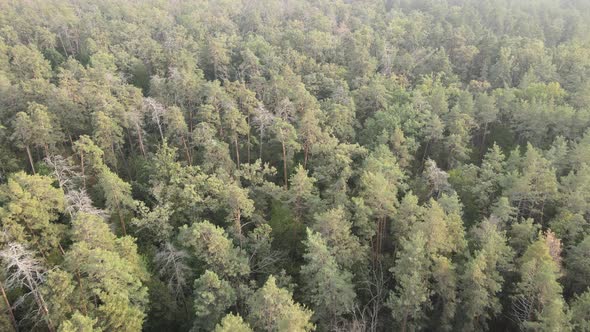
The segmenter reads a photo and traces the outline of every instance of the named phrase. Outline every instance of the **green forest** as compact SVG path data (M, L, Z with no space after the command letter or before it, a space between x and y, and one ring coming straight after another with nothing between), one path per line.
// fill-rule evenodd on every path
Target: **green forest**
M590 331L590 0L0 0L0 332L64 332L203 331L230 332L369 331Z

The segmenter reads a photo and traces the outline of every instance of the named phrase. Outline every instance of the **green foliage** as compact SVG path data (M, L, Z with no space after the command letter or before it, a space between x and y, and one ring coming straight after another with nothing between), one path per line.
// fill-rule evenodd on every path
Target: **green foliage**
M315 329L341 331L419 330L456 331L499 330L587 330L588 255L590 224L590 6L583 0L558 1L452 0L325 1L295 0L154 1L30 0L0 2L0 252L3 258L0 270L0 329L67 331L253 330L302 331ZM295 300L310 306L314 313L297 304Z
M247 258L242 250L234 246L232 242L228 239L223 229L216 226L207 221L195 223L190 227L183 227L179 233L180 241L185 247L189 248L194 256L203 262L207 268L221 277L235 278L249 273L249 268Z
M195 300L194 301L194 309L196 318L195 322L195 326L207 330L211 330L214 323L218 321L228 308L235 303L236 299L235 292L230 284L226 281L220 278L213 272L206 270L205 273L195 280L194 285Z
M544 238L540 238L529 246L521 258L521 264L519 268L519 272L521 279L516 286L518 292L513 301L513 313L515 317L522 326L529 329L554 330L569 329L569 324L566 310L567 308L562 296L562 287L557 281L559 274L559 267L550 254L550 248Z
M246 322L244 322L242 318L238 315L228 314L221 320L219 324L217 324L214 330L216 332L251 332L252 330Z
M293 300L290 292L277 286L275 277L271 275L263 286L254 293L247 301L250 313L248 319L252 326L256 329L267 331L314 331L314 326L310 321L313 313Z
M426 310L431 306L430 300L431 290L429 284L431 262L428 257L428 253L426 249L426 240L422 232L418 231L411 234L410 237L402 242L402 247L397 255L396 264L392 270L397 285L394 291L391 292L387 301L387 306L391 308L393 317L401 330L411 329L417 329L422 328Z
M319 233L315 233L309 229L307 230L306 251L304 258L306 263L301 270L301 274L305 282L306 293L313 308L316 320L323 325L334 327L339 316L352 311L354 301L356 296L354 290L351 273L339 267L335 257L331 254L325 241Z
M56 222L60 215L64 210L64 195L63 191L52 186L53 180L48 177L36 175L27 175L23 171L10 176L7 183L0 186L0 219L5 236L2 242L17 241L37 250L46 258L53 251L57 250L64 231L63 226Z

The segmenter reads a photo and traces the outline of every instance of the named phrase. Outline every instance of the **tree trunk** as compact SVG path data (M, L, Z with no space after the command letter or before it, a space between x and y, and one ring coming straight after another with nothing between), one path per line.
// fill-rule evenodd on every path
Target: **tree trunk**
M286 150L286 148L284 142L282 142L282 146L283 162L284 180L284 184L285 188L288 188L288 184L287 169Z
M26 151L29 159L33 174L37 174L36 173L34 165L33 160L29 146L30 145L26 145Z
M125 236L127 235L126 232L126 227L125 222L120 211L118 212L121 225L124 237Z
M80 155L81 163L82 176L83 182L83 186L85 190L86 188L86 176L85 172L84 157L83 153L81 151Z
M117 208L116 206L120 222L122 228L123 236L126 236L126 225L123 216L121 212L121 210L118 205Z
M248 112L247 121L248 126L247 141L247 158L249 164L251 161L251 146L250 131L251 127L250 126L250 115Z
M239 152L238 137L237 135L234 135L234 142L236 154L236 159L238 170L240 166L240 156Z
M185 136L181 136L181 140L183 144L185 150L185 154L187 159L187 162L189 166L192 165L192 160L190 152L188 146L184 137Z
M488 123L485 123L484 127L484 131L483 132L481 145L480 152L482 156L484 155L485 151L485 143L487 132Z
M234 220L234 225L236 233L236 235L238 238L240 243L240 247L241 247L243 238L242 234L241 223L241 212L239 208L237 208L235 213Z
M143 142L142 131L140 126L138 125L140 124L136 124L136 128L138 135L138 140L140 148L140 152L141 151L143 156L145 157L146 155L145 148Z
M18 332L18 325L14 315L14 313L11 305L6 294L5 289L1 281L0 284L0 290L2 294L2 296L7 307L7 311L14 328L15 331Z
M309 149L309 145L306 143L304 146L304 165L303 165L306 170L307 168L308 157Z
M430 144L430 140L428 141L427 141L424 151L421 164L423 168L424 164L424 161L426 157L428 149Z
M261 129L260 133L259 150L259 158L261 161L262 163L262 158L263 142L263 132Z
M164 141L164 138L162 129L160 121L160 120L158 117L157 124L161 138L162 142Z
M405 332L407 328L407 314L404 314L401 326L401 332Z

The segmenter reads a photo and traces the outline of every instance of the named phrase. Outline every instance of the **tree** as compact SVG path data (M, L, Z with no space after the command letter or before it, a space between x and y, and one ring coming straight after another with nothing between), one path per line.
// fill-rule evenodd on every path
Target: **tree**
M43 148L46 157L49 157L49 147L53 146L60 141L60 129L55 125L50 113L48 111L47 107L33 102L29 104L27 110L31 117L33 135L32 136L32 145L39 148Z
M215 326L214 332L252 332L252 330L248 324L244 322L241 316L229 313L223 318L220 323Z
M205 273L195 280L193 288L195 294L194 307L196 318L195 323L195 327L199 327L203 329L209 330L213 328L213 324L218 321L228 308L234 304L236 300L236 295L234 290L228 282L220 278L213 272L206 270Z
M147 304L147 289L143 284L147 278L147 272L137 251L137 247L133 238L127 237L116 238L102 218L91 215L80 214L73 222L72 247L66 252L64 266L67 271L76 275L79 280L73 295L74 299L81 293L83 298L70 302L74 303L81 301L82 308L87 307L87 316L98 319L96 329L135 330L141 329L145 315L145 311Z
M448 181L449 177L449 174L441 169L437 166L435 161L429 158L424 164L424 173L423 175L427 182L429 190L428 196L431 197L437 198L443 193L447 193L451 191L451 186Z
M418 197L411 192L408 192L402 199L393 219L391 230L392 236L397 239L396 242L396 248L404 238L408 238L415 224L422 219L422 217L424 210L418 203Z
M185 156L188 164L190 165L192 163L192 159L189 147L188 138L188 128L183 115L181 111L178 107L172 107L163 114L164 119L164 123L166 123L167 129L167 136L170 140L180 142L181 145L185 152Z
M8 276L5 282L7 289L16 289L21 288L26 291L21 297L21 303L28 297L32 297L34 301L34 307L37 309L33 312L33 316L36 322L42 322L47 325L48 330L52 332L55 331L55 326L50 317L46 300L43 295L41 289L41 285L43 281L43 276L44 270L40 261L35 258L32 253L26 250L21 244L12 242L6 245L0 253L0 257L5 267L8 272Z
M590 236L586 235L581 242L569 248L565 260L566 272L566 284L569 290L578 293L585 291L590 285L587 275L590 271L589 259L586 253L590 250Z
M331 254L325 241L320 234L312 231L308 228L307 231L307 240L305 241L306 253L304 254L305 264L301 269L301 273L306 285L307 296L312 304L316 320L320 321L324 325L332 329L336 327L337 320L341 315L352 311L354 301L356 296L352 282L352 274L349 272L340 268L337 263L335 257Z
M23 112L18 112L13 123L13 133L11 138L15 143L17 147L23 148L26 150L33 174L35 174L35 169L33 159L31 154L30 147L33 143L33 137L34 133L33 130L34 126L32 121L29 115Z
M4 234L3 242L11 242L16 241L20 244L24 244L38 252L45 258L53 251L58 249L63 235L63 226L57 222L60 213L64 211L64 196L63 191L52 186L53 180L48 177L37 175L30 175L21 172L10 175L8 183L0 186L0 201L2 205L0 209L0 220Z
M345 211L341 206L315 215L313 223L311 227L315 232L318 232L325 241L328 249L340 267L351 269L355 263L362 262L365 257L366 248L362 247L358 238L352 231L352 224L347 217Z
M471 330L486 330L488 320L501 312L501 304L498 296L502 290L504 281L503 272L509 271L513 253L507 242L505 234L497 228L500 226L487 218L473 231L476 242L476 251L466 264L464 271L460 278L461 316L462 329Z
M120 178L118 176L105 166L99 176L98 183L104 193L105 199L106 200L105 204L107 208L111 213L115 213L118 215L122 233L126 235L127 231L126 230L125 213L135 206L134 200L131 196L131 186Z
M498 110L495 104L495 99L493 95L489 95L484 93L479 93L475 99L475 116L476 120L482 129L482 136L480 146L480 151L485 151L485 142L488 131L488 126L492 123L496 121L498 114Z
M154 261L157 274L165 283L169 290L174 296L177 301L182 301L184 303L187 291L190 286L189 281L192 275L192 271L187 262L189 258L189 254L182 250L178 249L170 242L166 242L154 257Z
M273 124L272 129L275 135L275 139L281 144L282 149L283 171L284 185L286 189L288 186L288 179L287 166L289 161L292 157L294 153L300 149L300 145L297 141L297 137L295 128L291 124L286 121L279 118L276 118Z
M79 312L75 312L72 318L68 320L63 322L59 327L58 332L99 332L100 329L95 328L98 319L93 319L89 317L85 316Z
M184 226L180 231L180 243L191 249L196 258L205 263L205 267L223 278L234 278L249 274L249 268L246 257L241 249L236 248L228 238L223 230L207 221L191 224L191 227Z
M86 189L86 165L89 165L91 169L93 174L98 174L103 171L104 165L103 157L104 153L98 146L96 146L90 137L86 135L81 135L79 140L75 142L73 148L75 152L79 155L80 159L80 165L84 183L84 189Z
M493 145L484 156L481 167L479 169L478 180L472 190L477 202L481 214L486 215L486 211L489 211L489 207L501 190L501 186L505 170L505 157L502 151L498 145L494 143Z
M521 258L519 270L520 280L517 285L517 294L513 299L513 315L522 328L546 330L566 330L570 328L566 311L566 305L562 296L562 286L558 283L559 273L559 267L551 256L549 247L546 240L542 237L530 245Z
M242 227L242 217L250 218L254 211L254 203L248 196L248 190L244 188L240 187L239 183L233 182L222 189L221 194L222 200L226 202L229 213L227 219L233 224L233 234L241 241L243 240Z
M571 308L572 326L574 331L587 331L590 327L590 291L586 291L583 293L575 297L571 304Z
M315 186L316 179L308 175L308 171L301 165L298 166L290 178L290 186L288 190L285 194L286 198L286 202L290 205L296 219L301 222L307 222L308 218L315 210L318 206L320 200L317 194L317 190Z
M115 149L123 143L123 134L121 126L116 122L117 121L100 110L94 114L93 121L94 132L93 133L93 138L99 148L105 152L105 160L111 165L116 166L116 156Z
M370 208L373 215L377 222L377 228L374 246L374 252L377 256L380 254L386 230L386 226L387 218L393 215L397 206L397 195L399 187L402 186L403 174L399 168L395 158L389 149L385 146L381 145L366 159L360 179L360 195L364 200L365 204Z
M314 325L310 322L313 312L293 301L291 294L288 290L281 288L276 285L276 278L271 275L263 286L254 293L247 301L249 312L248 320L253 328L268 331L312 331L315 329Z
M298 134L302 143L303 148L304 152L304 158L303 167L307 169L308 158L309 160L309 155L313 148L313 145L317 143L321 134L321 129L319 125L319 121L318 116L319 110L309 109L302 114L298 127Z
M542 221L544 210L547 201L554 199L557 193L557 181L554 169L551 167L549 162L530 144L528 144L526 153L524 157L522 173L514 182L509 185L508 194L512 202L517 204L520 215L524 215L529 217L532 215L539 215Z
M393 318L399 326L401 332L420 328L424 325L422 321L425 317L425 311L431 306L430 299L431 292L429 284L430 272L430 267L431 263L426 248L426 240L422 232L418 231L411 234L409 238L402 241L400 250L397 254L396 263L394 267L390 270L393 274L397 285L394 291L390 292L389 298L387 300L387 305L392 311Z

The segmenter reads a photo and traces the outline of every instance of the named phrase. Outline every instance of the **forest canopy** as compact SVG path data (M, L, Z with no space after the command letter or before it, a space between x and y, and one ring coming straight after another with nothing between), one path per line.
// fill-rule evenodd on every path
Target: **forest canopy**
M0 331L94 332L105 331L590 331L590 2L583 0L83 0L0 0Z

